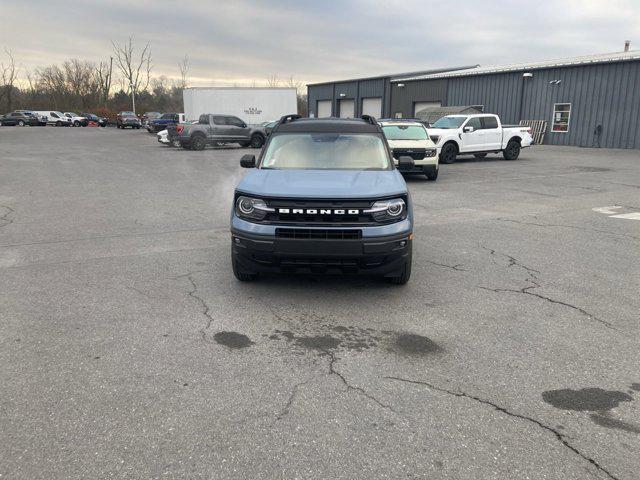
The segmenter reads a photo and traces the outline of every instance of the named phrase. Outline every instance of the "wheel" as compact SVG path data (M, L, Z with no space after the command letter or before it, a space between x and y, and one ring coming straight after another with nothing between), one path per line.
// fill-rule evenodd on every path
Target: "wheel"
M436 181L438 177L438 169L434 170L436 171L429 171L425 172L425 174L428 180L431 181Z
M62 125L61 121L57 121L55 125L58 127L60 127Z
M174 147L179 148L181 146L181 142L178 140L172 140L169 145Z
M81 125L79 121L78 122L77 120L73 122L73 126L75 127L79 127Z
M232 251L232 265L233 273L237 280L245 282L247 281L251 281L255 279L257 275L253 274L245 273L240 270L238 265L235 256Z
M261 148L264 143L264 138L259 134L253 134L251 138L250 144L252 148Z
M136 126L133 128L137 129L140 129L140 126Z
M478 159L482 159L486 157L488 155L485 153L477 153L479 154L474 154L474 157Z
M390 283L396 285L405 285L409 280L411 276L412 258L412 251L410 246L409 253L405 264L403 269L399 275L395 276L387 277Z
M19 122L18 120L18 126L22 126L21 127L25 126L25 125L24 121L20 120Z
M456 156L458 152L456 145L452 143L449 143L444 145L441 151L440 158L439 157L440 162L447 164L453 164L456 160Z
M506 160L516 160L519 156L521 148L520 143L515 140L510 140L507 145L503 152L503 158Z
M206 139L201 135L194 135L191 139L191 149L194 150L204 150L206 146Z

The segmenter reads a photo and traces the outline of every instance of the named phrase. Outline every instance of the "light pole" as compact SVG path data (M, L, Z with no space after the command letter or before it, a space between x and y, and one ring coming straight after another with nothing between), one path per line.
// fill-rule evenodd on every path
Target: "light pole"
M132 98L132 110L135 115L135 95L134 84L132 83L130 83L131 94Z

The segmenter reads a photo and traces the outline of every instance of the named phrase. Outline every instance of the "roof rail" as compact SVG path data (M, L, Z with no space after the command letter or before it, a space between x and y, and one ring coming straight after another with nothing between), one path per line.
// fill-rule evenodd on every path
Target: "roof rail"
M373 116L367 115L363 115L362 114L361 119L373 125L378 125L378 124L376 120Z
M301 116L297 114L289 114L281 117L279 121L278 120L278 125L286 123L289 123L301 118Z

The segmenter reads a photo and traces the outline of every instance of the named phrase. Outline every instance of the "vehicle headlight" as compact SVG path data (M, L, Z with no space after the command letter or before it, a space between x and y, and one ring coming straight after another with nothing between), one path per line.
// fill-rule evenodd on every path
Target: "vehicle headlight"
M235 211L237 216L243 218L255 220L263 220L269 212L274 212L276 209L268 207L264 200L245 196L239 196L236 201Z
M400 220L406 218L407 212L405 201L400 198L395 199L383 200L374 203L370 209L365 209L363 213L371 214L376 221L381 222L388 222Z
M436 154L436 149L426 149L425 152L425 157L434 157Z

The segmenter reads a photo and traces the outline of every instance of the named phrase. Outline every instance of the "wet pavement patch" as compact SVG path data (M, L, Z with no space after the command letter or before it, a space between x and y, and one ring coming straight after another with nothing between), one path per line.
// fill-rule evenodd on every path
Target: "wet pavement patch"
M322 336L300 337L296 338L296 343L301 346L308 348L323 350L328 350L337 348L340 344L342 342L338 339L328 335L324 335Z
M640 434L640 427L624 421L616 419L610 416L606 414L592 414L590 417L592 421L600 426L611 429L615 429L625 431L631 433Z
M396 345L400 351L408 354L421 355L436 353L440 352L444 349L427 337L415 334L404 333L398 335L396 339Z
M559 409L578 411L594 411L603 412L615 408L622 402L628 402L633 400L633 397L625 392L605 390L598 388L584 388L579 390L563 389L546 391L542 393L542 397L545 402Z
M229 331L222 331L214 334L214 339L217 343L225 346L229 348L237 349L244 348L248 347L254 344L246 335L235 332Z

